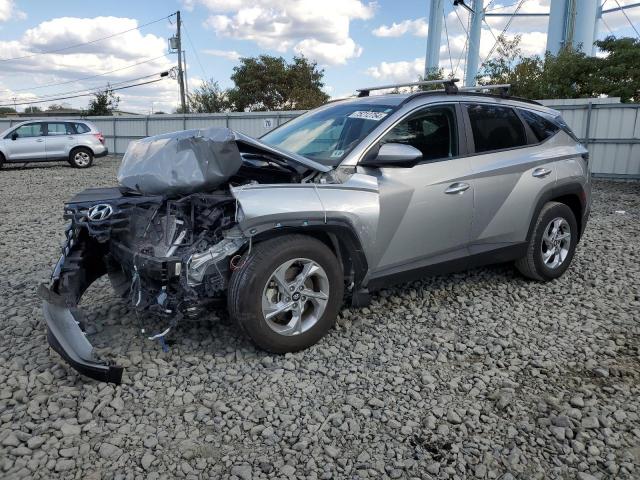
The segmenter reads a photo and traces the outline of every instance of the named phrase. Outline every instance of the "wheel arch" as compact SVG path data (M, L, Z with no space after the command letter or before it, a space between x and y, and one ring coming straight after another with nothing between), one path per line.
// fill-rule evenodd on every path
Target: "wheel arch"
M542 209L546 203L553 201L565 204L571 209L575 217L578 227L578 240L580 239L583 229L584 214L587 207L586 203L587 199L585 190L581 184L576 182L552 187L542 194L538 200L537 204L531 219L527 235L527 241L529 241L533 233L537 219Z
M319 240L329 247L341 263L346 279L351 279L357 286L361 283L368 271L368 263L358 237L351 227L341 220L328 220L326 224L311 224L304 226L294 225L275 228L263 231L251 237L254 243L271 239L280 236L299 234L310 236Z

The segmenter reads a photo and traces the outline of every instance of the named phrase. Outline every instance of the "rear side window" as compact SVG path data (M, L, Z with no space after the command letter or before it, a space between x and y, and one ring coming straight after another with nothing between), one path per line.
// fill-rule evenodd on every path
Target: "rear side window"
M527 144L526 134L523 125L515 112L512 108L492 105L469 104L467 108L468 113L473 135L476 153L519 147Z
M381 139L381 144L388 143L399 143L411 145L421 151L423 160L432 161L451 158L458 155L458 149L455 107L451 105L430 107L412 115L395 126Z
M86 133L90 131L89 127L85 124L81 123L74 123L73 125L77 133L80 134Z
M528 125L531 129L537 142L542 142L556 133L560 130L560 127L555 124L541 115L528 110L519 109L520 116Z
M62 135L70 135L74 133L72 130L71 125L66 123L61 122L47 123L47 133L49 136Z

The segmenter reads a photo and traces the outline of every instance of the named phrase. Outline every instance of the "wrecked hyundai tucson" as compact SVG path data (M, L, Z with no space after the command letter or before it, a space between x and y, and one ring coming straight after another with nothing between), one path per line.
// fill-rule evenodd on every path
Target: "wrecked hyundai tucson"
M149 338L162 338L187 317L196 317L223 300L231 316L259 347L277 353L300 350L317 342L332 327L347 291L354 306L368 303L368 291L395 282L491 262L514 260L522 273L537 280L550 280L562 274L568 266L589 212L589 185L586 152L555 111L531 102L447 90L357 98L326 105L284 124L258 140L225 128L190 130L141 139L129 146L118 171L118 187L88 189L72 197L63 208L68 224L62 253L49 284L40 286L50 345L78 371L98 380L120 383L123 368L96 357L84 333L85 320L78 306L83 293L97 278L107 275L116 294L140 314L155 315L167 325ZM499 164L481 149L492 142L501 144ZM479 115L488 118L478 130L474 127Z

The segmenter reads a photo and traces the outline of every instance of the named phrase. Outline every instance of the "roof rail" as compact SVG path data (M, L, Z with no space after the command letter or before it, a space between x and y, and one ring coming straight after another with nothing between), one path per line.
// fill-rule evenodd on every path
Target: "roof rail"
M387 85L373 87L361 88L356 90L358 93L358 97L364 97L369 96L370 92L376 90L380 90L411 86L434 85L443 84L445 88L445 92L449 94L452 93L457 93L458 89L454 82L459 82L459 79L453 78L454 79L431 80Z
M496 84L494 85L480 85L476 86L464 87L459 88L459 92L481 92L487 90L498 90L500 95L504 97L509 96L509 92L511 85L509 84Z

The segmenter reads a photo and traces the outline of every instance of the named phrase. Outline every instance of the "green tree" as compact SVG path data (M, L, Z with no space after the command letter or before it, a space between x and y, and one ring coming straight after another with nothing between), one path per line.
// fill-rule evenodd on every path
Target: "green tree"
M205 81L202 85L194 90L188 97L189 110L194 113L216 113L230 110L230 105L227 92L223 90L215 80L211 79Z
M52 104L47 107L47 111L58 111L66 109L60 104Z
M606 57L597 59L598 65L598 72L596 82L597 89L610 96L620 97L622 102L640 102L640 40L630 37L617 39L611 35L595 43L596 46L605 53Z
M287 63L284 58L264 55L258 57L242 58L239 66L235 66L231 78L236 86L228 91L228 98L235 111L289 110L314 108L326 102L329 97L322 91L324 70L318 68L317 63L310 61L303 57L294 57L293 63Z
M109 86L104 90L93 94L94 98L89 103L86 114L89 116L110 116L117 107L119 103L120 98L114 95L113 91Z
M40 107L36 106L29 106L24 109L25 113L29 113L33 114L34 113L38 113L42 112L42 109Z
M559 98L575 98L596 96L595 79L598 68L598 62L596 58L586 56L581 50L565 49L554 55L548 53L542 58L536 56L530 57L523 57L519 46L521 38L518 34L513 40L509 40L502 36L498 38L497 55L485 63L478 78L480 84L511 84L511 94L522 97L536 99Z
M15 113L16 113L16 110L14 108L10 107L0 107L0 114Z
M431 68L425 75L421 75L418 77L418 81L444 80L444 72L442 68ZM434 84L430 85L423 85L418 88L423 91L436 90L440 90L443 88L443 84Z

